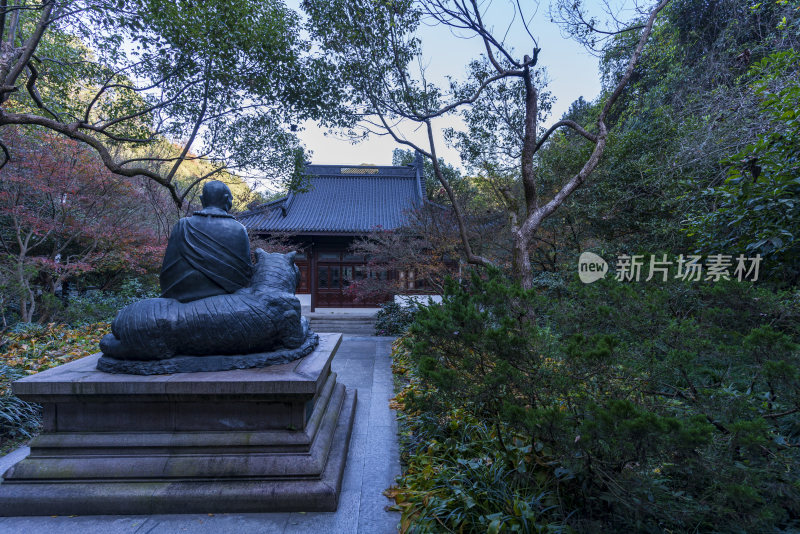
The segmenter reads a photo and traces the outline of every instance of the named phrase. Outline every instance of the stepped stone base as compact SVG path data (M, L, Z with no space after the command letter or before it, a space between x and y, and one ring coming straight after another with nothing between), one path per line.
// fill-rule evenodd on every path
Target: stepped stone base
M337 383L329 365L341 340L341 334L321 334L318 348L301 360L265 368L149 376L110 374L95 370L98 354L14 382L13 389L20 398L45 405L44 432L30 443L31 454L8 470L0 484L0 515L67 515L306 511L334 511L337 506L354 417L356 393Z

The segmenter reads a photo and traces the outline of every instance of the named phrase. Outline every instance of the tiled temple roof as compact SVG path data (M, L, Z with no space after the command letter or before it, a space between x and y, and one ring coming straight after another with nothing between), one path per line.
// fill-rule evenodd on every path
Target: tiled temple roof
M364 234L376 229L394 229L404 224L406 212L422 205L425 194L421 158L417 158L415 165L401 166L370 166L306 165L309 186L306 192L290 193L286 196L237 215L237 219L250 230L258 232L270 232L300 234L316 233L333 234Z

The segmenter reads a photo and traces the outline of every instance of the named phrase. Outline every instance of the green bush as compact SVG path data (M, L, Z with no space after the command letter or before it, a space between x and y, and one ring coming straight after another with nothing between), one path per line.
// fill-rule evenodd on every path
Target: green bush
M390 336L403 334L408 328L413 321L417 309L416 305L402 306L392 301L382 305L376 317L375 327L376 335L385 336Z
M418 452L435 445L439 456L475 460L448 441L454 414L486 426L486 457L496 458L513 476L521 501L543 503L530 520L499 506L502 528L532 531L546 526L584 531L686 531L757 532L797 528L800 515L800 353L797 348L800 302L797 292L774 292L746 283L695 284L682 282L627 284L605 279L590 285L575 283L559 293L522 289L492 270L485 277L474 274L462 283L447 281L442 305L421 308L403 343L412 380L399 405L420 442L405 447ZM452 531L482 532L481 513L461 510L452 495L441 497L444 485L429 489L408 470L397 491L404 503L409 531L424 518L446 521ZM515 450L530 447L532 460L523 468L512 460ZM454 476L455 472L439 465L433 477ZM462 488L475 502L479 500L472 490Z
M750 67L748 74L753 78L752 89L759 99L763 123L770 126L768 132L760 135L756 140L723 162L728 166L728 176L725 182L705 191L715 209L701 212L689 219L688 231L706 251L721 250L753 256L759 254L764 258L766 275L795 285L800 279L800 205L800 182L797 177L800 172L800 76L800 55L792 49L773 53Z
M0 449L8 441L31 437L37 433L41 425L41 418L42 414L40 405L25 402L12 394L10 390L10 383L27 375L24 371L10 367L4 363L0 363Z
M552 513L558 503L558 495L552 491L552 481L561 473L545 460L540 446L535 451L524 437L515 436L503 447L498 446L497 428L461 408L430 409L428 403L435 394L417 376L406 344L401 341L395 345L393 370L409 382L391 403L398 410L403 476L398 487L389 489L386 494L395 500L401 513L401 532L522 532L539 532L546 526L548 532L560 532L567 525Z
M131 303L146 298L158 297L158 287L145 285L140 279L132 278L124 282L119 290L111 292L93 291L81 296L71 298L66 306L55 314L55 319L60 322L75 326L101 322L110 322L119 310Z

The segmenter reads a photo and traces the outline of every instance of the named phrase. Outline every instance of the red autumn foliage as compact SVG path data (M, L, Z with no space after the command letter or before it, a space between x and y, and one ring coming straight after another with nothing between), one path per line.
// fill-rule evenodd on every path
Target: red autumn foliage
M440 293L445 276L457 274L458 270L458 236L449 212L435 205L429 204L422 208L408 211L406 215L407 225L394 230L387 230L377 227L366 237L355 242L351 247L351 252L368 257L368 276L354 281L346 291L358 301L365 300L379 301L390 299L392 294L419 294Z
M121 272L145 273L157 269L164 247L147 221L146 201L133 182L110 173L93 153L81 144L35 129L7 128L2 131L3 143L13 148L13 158L0 172L0 243L4 257L0 262L6 290L18 298L21 320L32 320L37 303L38 289L51 294L63 281L89 272L105 274L107 279Z

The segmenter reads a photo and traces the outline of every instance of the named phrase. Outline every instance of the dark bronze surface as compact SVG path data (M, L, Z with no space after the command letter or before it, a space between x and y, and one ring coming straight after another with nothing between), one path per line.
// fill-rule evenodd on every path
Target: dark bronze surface
M181 357L180 365L156 365L141 363L139 371L126 364L105 365L101 370L118 373L151 374L220 370L233 368L219 356L241 357L245 355L260 355L232 367L258 366L286 360L289 353L292 359L302 357L305 352L283 349L297 349L309 340L310 333L307 320L302 318L300 302L295 295L299 272L294 263L294 254L269 254L260 249L256 251L257 262L255 266L250 263L248 238L244 227L227 214L230 204L230 191L226 185L215 181L205 185L203 192L203 210L177 224L170 238L161 277L163 297L135 302L120 311L112 323L112 333L102 339L100 345L105 362L154 362ZM208 363L188 357L214 356ZM280 357L262 354L282 350Z
M191 216L180 220L172 230L163 262L160 277L162 297L175 299L181 302L188 302L202 298L230 293L249 285L252 274L249 241L245 227L227 212L230 208L232 195L227 185L218 181L211 181L204 186L201 201L204 208Z

